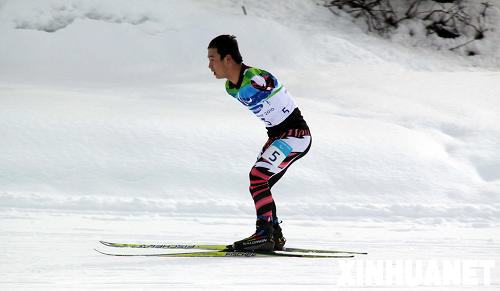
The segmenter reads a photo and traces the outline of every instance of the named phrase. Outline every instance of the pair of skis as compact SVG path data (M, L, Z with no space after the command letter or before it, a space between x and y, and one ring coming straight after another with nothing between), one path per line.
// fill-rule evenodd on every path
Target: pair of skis
M351 258L355 255L365 255L368 253L361 252L334 250L323 250L296 248L286 248L280 251L263 252L247 251L234 251L227 249L227 245L218 245L214 244L207 245L185 244L151 244L129 243L117 243L104 241L100 241L104 246L118 248L154 249L196 250L200 250L193 252L167 253L143 254L122 254L115 252L104 252L96 249L96 251L102 254L112 256L130 256L161 257L291 257L314 258Z

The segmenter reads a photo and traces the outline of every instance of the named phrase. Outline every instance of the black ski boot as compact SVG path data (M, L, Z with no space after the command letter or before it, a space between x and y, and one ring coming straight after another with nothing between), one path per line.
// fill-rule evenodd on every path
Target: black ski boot
M279 224L282 222L278 220L275 220L273 226L274 229L273 236L275 244L274 246L274 250L283 250L285 245L286 241L285 237L283 236L282 229Z
M234 242L232 246L227 247L235 251L273 251L274 249L275 243L273 239L273 233L274 231L272 222L267 220L261 219L258 218L256 222L256 232L249 237L239 241Z

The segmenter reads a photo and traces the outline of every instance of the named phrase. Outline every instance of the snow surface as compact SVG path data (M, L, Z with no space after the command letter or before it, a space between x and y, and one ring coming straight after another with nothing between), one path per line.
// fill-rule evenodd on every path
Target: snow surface
M311 128L314 142L310 153L291 168L273 191L289 246L367 250L369 259L495 259L492 286L479 286L478 290L497 289L500 285L500 151L500 79L497 44L489 54L467 58L448 52L414 47L365 34L348 19L335 17L330 11L311 1L250 1L220 0L152 1L0 0L0 242L0 290L31 290L246 289L282 287L289 289L326 289L335 287L339 272L333 260L261 259L110 258L93 252L98 240L176 243L229 243L251 233L255 210L248 189L248 172L267 136L261 122L224 92L222 80L214 80L207 67L206 46L218 34L229 33L237 35L245 63L273 71L293 94ZM242 14L242 2L249 15ZM458 286L448 290L471 288Z

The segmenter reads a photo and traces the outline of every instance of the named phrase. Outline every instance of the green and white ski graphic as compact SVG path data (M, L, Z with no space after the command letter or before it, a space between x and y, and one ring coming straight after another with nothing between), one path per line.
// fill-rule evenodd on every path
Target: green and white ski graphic
M168 253L146 254L123 254L117 253L105 252L95 249L98 253L110 256L132 257L136 257L140 256L145 257L285 257L308 258L351 258L355 255L330 255L322 254L299 254L276 251L278 252L261 252L239 251L213 251L182 253Z

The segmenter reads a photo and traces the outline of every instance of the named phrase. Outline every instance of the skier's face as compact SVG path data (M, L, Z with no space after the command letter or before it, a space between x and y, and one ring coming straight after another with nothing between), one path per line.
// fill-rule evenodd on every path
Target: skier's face
M226 78L227 75L226 70L227 55L225 59L221 59L221 57L216 48L209 48L208 51L208 55L209 63L208 68L213 72L214 76L218 79Z

